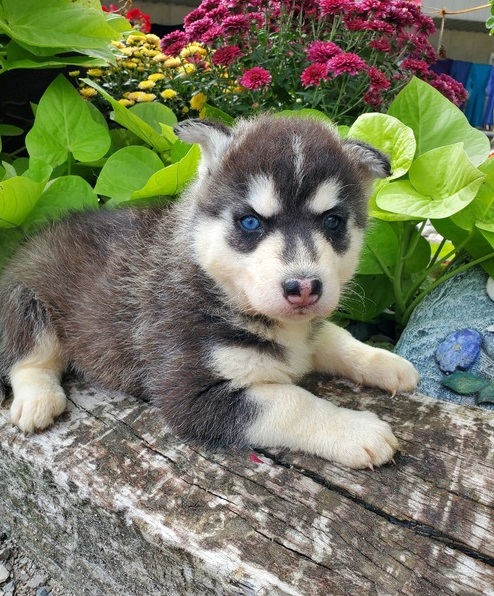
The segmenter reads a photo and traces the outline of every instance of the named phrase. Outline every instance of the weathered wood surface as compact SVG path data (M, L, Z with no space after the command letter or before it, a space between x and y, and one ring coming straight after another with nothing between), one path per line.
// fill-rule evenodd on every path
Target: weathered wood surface
M283 451L255 453L251 450L215 452L178 442L167 433L155 409L126 396L105 395L77 382L70 386L70 406L57 425L46 433L26 438L10 426L7 407L0 408L0 514L3 525L11 526L23 545L75 594L176 595L363 595L494 595L494 412L439 402L423 396L398 396L394 398L341 383L330 383L314 379L307 386L320 395L328 395L337 404L375 411L391 423L403 446L395 464L373 471L353 471L315 458Z

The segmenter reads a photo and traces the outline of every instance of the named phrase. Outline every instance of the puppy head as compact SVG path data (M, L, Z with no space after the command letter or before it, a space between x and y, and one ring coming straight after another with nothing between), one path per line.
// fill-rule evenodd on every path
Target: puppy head
M317 121L263 116L255 119L241 121L231 129L210 121L190 120L177 125L176 132L183 141L200 143L202 158L197 181L190 190L188 199L194 202L193 234L194 254L200 266L222 288L232 306L248 313L262 315L280 321L330 315L337 306L343 287L353 274L357 264L367 217L367 200L372 179L390 174L389 160L382 153L359 141L341 140L334 130Z

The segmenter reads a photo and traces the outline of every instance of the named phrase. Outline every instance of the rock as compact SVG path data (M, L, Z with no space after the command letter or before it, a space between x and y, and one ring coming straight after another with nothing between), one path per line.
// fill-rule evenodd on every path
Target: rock
M2 564L0 564L0 584L2 584L6 582L9 579L10 573L6 566Z
M36 596L50 596L50 590L49 590L45 587L40 587L36 592Z
M494 301L494 278L490 277L489 277L487 282L486 289L488 295L490 299Z
M462 329L448 334L444 340L438 345L435 355L439 367L443 372L450 373L458 369L463 370L470 368L475 361L479 353L482 342L482 337L478 331L469 329Z
M450 334L459 330L468 329L478 332L483 337L479 355L468 371L494 381L494 333L487 330L494 324L494 304L487 295L486 288L488 275L479 267L475 267L453 277L442 284L425 297L413 313L408 324L396 346L395 352L413 362L421 375L418 391L432 397L466 405L475 405L475 396L459 395L441 384L444 375L435 359L436 350L442 341ZM494 410L494 405L485 403L482 407Z

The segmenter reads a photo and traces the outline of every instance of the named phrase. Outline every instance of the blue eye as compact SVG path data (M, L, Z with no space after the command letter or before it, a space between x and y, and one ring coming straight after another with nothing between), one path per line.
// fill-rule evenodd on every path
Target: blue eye
M343 223L343 219L340 216L332 214L328 214L324 217L323 222L324 228L328 231L335 231L341 227Z
M239 220L240 227L247 232L252 232L259 231L262 227L260 220L256 216L252 215L248 215L243 217Z

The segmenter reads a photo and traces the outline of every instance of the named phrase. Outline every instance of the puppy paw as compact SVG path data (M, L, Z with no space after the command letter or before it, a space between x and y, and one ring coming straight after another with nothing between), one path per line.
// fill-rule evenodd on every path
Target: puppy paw
M378 348L371 348L372 352L368 354L364 362L361 381L363 385L374 386L384 389L393 395L400 392L411 392L416 388L419 381L419 374L412 364L407 360L389 351Z
M392 460L394 454L399 448L399 444L389 425L372 412L366 411L361 412L341 409L336 434L330 459L356 469L371 468L382 465Z
M39 389L35 387L27 389L25 388L20 392L14 394L14 399L11 408L11 419L12 423L25 433L30 433L44 429L51 425L60 414L65 410L66 404L66 398L62 388L55 385L49 388Z

